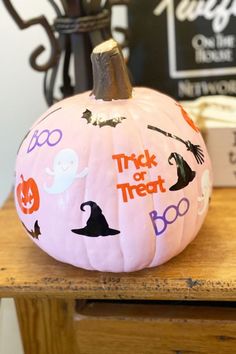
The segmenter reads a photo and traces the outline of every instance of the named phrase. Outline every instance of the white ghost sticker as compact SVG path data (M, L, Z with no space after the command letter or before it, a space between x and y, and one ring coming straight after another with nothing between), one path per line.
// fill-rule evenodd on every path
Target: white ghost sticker
M55 157L53 163L53 170L46 168L46 173L54 178L52 186L49 187L44 185L44 189L50 194L57 194L62 193L68 189L71 186L75 179L85 177L88 173L88 168L85 168L81 173L77 174L79 163L78 157L75 151L71 149L67 148L60 151L58 153Z
M210 173L208 169L203 172L201 180L202 195L199 197L198 198L198 202L199 202L201 206L198 210L198 215L201 215L205 213L208 207L209 202L211 194L212 186L211 187Z

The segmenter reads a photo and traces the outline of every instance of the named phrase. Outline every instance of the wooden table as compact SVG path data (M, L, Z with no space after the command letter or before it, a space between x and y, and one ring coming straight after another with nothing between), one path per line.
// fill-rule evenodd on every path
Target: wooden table
M208 216L203 227L195 241L190 244L184 252L164 265L156 268L127 274L102 273L82 270L56 261L37 248L26 235L16 215L11 197L0 213L0 297L14 297L17 309L26 354L63 354L67 353L98 354L113 354L133 353L137 354L168 353L206 353L233 354L236 350L236 189L215 189Z

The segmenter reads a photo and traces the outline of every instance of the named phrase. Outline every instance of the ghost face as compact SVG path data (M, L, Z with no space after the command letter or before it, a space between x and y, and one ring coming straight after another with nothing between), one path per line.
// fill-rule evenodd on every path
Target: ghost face
M211 191L210 183L210 179L209 170L205 170L202 176L201 184L203 196L209 197L210 195L210 189Z
M211 183L209 170L205 170L203 173L201 180L202 196L200 197L198 197L198 203L199 201L202 205L202 207L198 210L198 214L201 215L207 211L208 206L211 194Z
M75 176L78 168L78 157L74 151L70 149L62 149L57 155L54 160L53 166L54 174L54 175L59 176Z
M48 167L46 170L47 174L54 177L53 184L49 187L45 185L44 188L48 193L53 194L63 193L65 191L71 186L76 178L82 178L86 176L87 172L87 168L85 168L78 176L77 173L79 160L77 155L75 151L71 149L64 149L59 151L57 155L55 156L53 164L53 168L52 172Z

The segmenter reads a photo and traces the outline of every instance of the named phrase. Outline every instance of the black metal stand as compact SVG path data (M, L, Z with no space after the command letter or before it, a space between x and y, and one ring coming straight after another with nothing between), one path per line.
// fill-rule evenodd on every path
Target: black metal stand
M111 16L112 6L122 4L127 6L130 0L90 0L61 0L62 6L62 11L59 7L53 0L48 0L53 7L57 16L52 27L44 16L40 16L27 21L22 20L9 0L3 0L3 2L20 29L25 29L34 25L40 24L45 30L48 36L51 47L51 52L48 61L42 65L37 63L38 56L46 49L41 45L34 50L30 57L30 63L33 68L38 71L45 72L44 83L44 93L46 101L49 106L56 102L55 93L55 84L58 72L60 62L63 61L63 83L60 89L63 97L67 97L87 90L92 89L92 68L90 59L90 55L94 46L111 37ZM71 79L69 72L72 60L74 61L75 82L72 86ZM127 31L121 28L116 28L117 31L121 32L126 36L122 46L127 46Z

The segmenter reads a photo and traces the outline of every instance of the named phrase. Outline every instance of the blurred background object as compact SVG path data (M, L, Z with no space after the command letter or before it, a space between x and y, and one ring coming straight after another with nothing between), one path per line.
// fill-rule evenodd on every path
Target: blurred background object
M155 88L170 95L179 100L192 100L201 96L216 95L227 95L236 96L236 32L235 1L212 1L158 0L131 0L129 5L130 55L129 66L134 78L134 84Z
M234 97L216 95L218 96L212 96L202 97L192 101L186 101L182 103L188 113L201 130L211 158L214 178L213 185L219 187L223 186L228 187L236 186L236 98Z
M56 18L51 26L46 16L42 15L34 17L28 20L24 20L18 13L11 0L2 0L5 7L20 29L24 30L36 25L40 25L44 29L50 44L50 54L48 59L44 63L39 63L39 58L45 50L45 46L41 44L36 47L30 55L30 65L34 70L45 73L44 78L44 94L46 101L49 106L59 100L88 90L92 88L92 67L90 59L90 54L95 46L112 37L111 28L111 23L112 7L119 5L127 5L130 0L62 0L57 2L53 0L48 0L55 13ZM60 86L61 96L58 100L54 94L56 81L60 64L62 67L62 85ZM119 26L114 29L125 36L122 47L127 46L126 29ZM73 68L71 71L70 69L73 63Z

